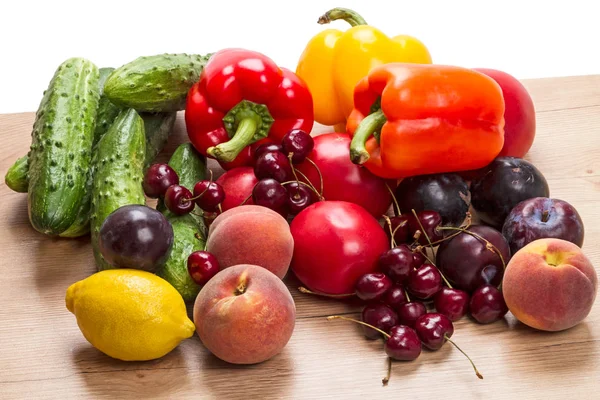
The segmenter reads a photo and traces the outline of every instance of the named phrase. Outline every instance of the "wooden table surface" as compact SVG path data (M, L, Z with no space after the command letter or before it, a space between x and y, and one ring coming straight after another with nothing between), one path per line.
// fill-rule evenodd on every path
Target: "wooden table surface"
M0 191L0 399L141 398L276 399L336 398L341 399L556 399L600 399L600 308L597 304L584 322L568 331L557 333L537 332L519 323L509 314L505 320L488 325L479 325L466 318L456 323L454 338L471 356L486 379L478 380L464 357L449 344L436 352L424 351L418 360L408 363L394 362L390 384L384 388L380 382L386 371L386 358L381 341L367 341L355 325L342 322L328 322L324 316L340 313L357 316L360 309L356 304L324 300L299 293L297 280L286 279L297 306L297 323L293 336L281 355L261 364L252 366L231 366L212 356L195 335L162 359L149 362L123 362L106 357L85 341L77 326L75 317L65 309L64 294L69 285L92 274L95 269L88 239L51 239L34 231L27 220L26 195L12 192L2 182ZM552 196L569 201L578 209L586 225L585 252L598 269L600 265L600 79L600 75L525 81L535 101L538 121L537 138L528 156L548 179ZM28 151L33 113L0 115L0 135L3 145L0 151L0 171L3 175L16 158ZM163 161L186 136L181 114L176 132L162 156Z

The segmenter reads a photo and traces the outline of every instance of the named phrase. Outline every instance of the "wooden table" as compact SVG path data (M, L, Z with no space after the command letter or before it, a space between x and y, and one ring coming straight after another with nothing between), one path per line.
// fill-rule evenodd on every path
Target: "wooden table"
M436 352L425 351L417 361L408 363L394 362L390 384L384 388L380 382L386 371L386 360L381 341L369 341L362 336L358 326L342 322L328 322L324 316L343 313L357 316L360 308L349 303L329 301L301 294L297 290L298 282L288 279L288 285L297 304L297 323L293 337L282 353L273 359L256 366L232 366L215 358L202 346L196 334L162 359L150 362L121 362L103 355L86 342L64 303L65 290L69 285L92 274L95 270L88 239L54 240L37 233L29 225L26 208L26 195L13 193L2 183L0 193L0 399L83 398L112 398L303 399L308 398L369 399L596 399L600 398L600 307L596 306L585 321L573 329L559 333L538 332L516 322L512 316L491 325L478 325L466 318L457 323L454 338L475 360L485 379L478 380L464 357L449 344ZM533 80L525 82L533 97L537 108L538 130L536 141L528 156L546 176L551 188L551 196L567 200L577 208L586 224L585 252L600 269L600 78L595 76ZM3 146L0 156L0 171L3 175L14 160L28 151L33 113L0 115L0 130ZM185 137L183 119L179 116L177 131L161 158L165 159Z

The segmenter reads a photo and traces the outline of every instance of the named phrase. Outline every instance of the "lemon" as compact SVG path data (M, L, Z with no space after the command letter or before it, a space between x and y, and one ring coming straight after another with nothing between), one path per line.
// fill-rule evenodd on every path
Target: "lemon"
M70 286L67 291L65 300L67 309L75 315L79 327L86 340L96 348L110 357L126 361L143 361L159 358L170 352L183 340L192 336L195 329L194 323L188 318L184 301L180 294L165 280L151 273L139 270L125 269L113 269L99 272Z

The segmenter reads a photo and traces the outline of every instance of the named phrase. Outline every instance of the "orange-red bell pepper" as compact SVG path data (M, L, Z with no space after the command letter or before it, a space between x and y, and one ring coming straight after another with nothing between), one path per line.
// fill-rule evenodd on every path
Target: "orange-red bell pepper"
M504 100L500 86L492 79L482 73L461 67L402 63L389 63L375 68L356 85L354 96L354 108L347 123L347 131L353 135L351 146L351 158L354 163L363 164L373 173L384 178L401 178L417 175L477 169L489 164L501 151L504 140Z

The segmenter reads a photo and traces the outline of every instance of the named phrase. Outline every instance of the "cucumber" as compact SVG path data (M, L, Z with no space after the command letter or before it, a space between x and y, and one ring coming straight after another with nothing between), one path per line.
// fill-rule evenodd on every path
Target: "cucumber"
M106 131L120 110L111 103L102 95L104 83L114 68L99 68L99 92L100 96L94 133L94 145ZM29 168L29 156L25 155L17 160L8 171L5 177L5 181L8 187L16 192L25 193L28 191L29 180L28 176Z
M5 176L5 182L7 186L11 189L16 192L23 193L27 193L28 189L29 180L28 179L29 163L29 159L28 154L16 160L14 164L10 167Z
M186 96L192 85L197 82L202 71L210 55L164 54L146 57L140 57L135 60L116 69L108 78L105 85L105 93L111 102L118 106L133 108L138 111L149 112L165 112L183 110L185 106Z
M99 97L98 89L99 75L98 68L90 61L80 58L71 58L59 66L44 95L37 113L33 129L29 160L28 209L31 225L39 232L50 235L59 235L72 225L76 218L85 195L87 178L92 156L92 147Z
M202 221L189 214L181 216L177 216L163 208L163 213L172 224L174 235L174 243L170 254L164 266L158 271L158 275L169 282L182 296L186 302L194 301L201 287L191 279L187 267L187 258L194 251L204 250L206 239L205 233L206 229ZM179 145L168 163L178 174L182 185L193 188L194 183L205 178L206 172L206 159L196 151L190 143Z
M108 77L114 70L114 68L101 68L99 71L100 75L99 84L100 92L100 96L97 119L94 134L94 144L96 144L109 128L112 123L119 113L121 109L112 103L110 101L104 94L104 86Z
M145 204L145 197L142 187L143 171L145 155L145 137L143 121L134 109L122 110L109 129L97 144L96 151L94 155L93 164L95 171L93 180L90 224L93 250L98 270L114 268L103 259L98 247L98 236L100 228L107 216L120 207L129 204Z
M176 113L158 113L154 114L148 113L140 114L144 122L144 127L146 142L146 149L145 166L146 168L149 164L163 148L171 131L175 121ZM94 166L92 166L88 178L88 188L90 189L86 191L86 197L81 209L73 225L60 235L62 237L78 237L84 235L89 232L90 228L89 219L90 219L91 199L94 171Z
M177 112L169 112L167 113L140 113L140 115L144 121L144 125L146 137L146 148L145 167L147 168L166 145L168 138L172 131L176 120Z
M203 235L196 219L189 215L167 217L173 228L174 238L173 246L170 255L165 264L156 274L161 277L171 284L181 295L186 302L194 301L199 292L201 287L194 282L188 273L187 264L187 258L192 252L197 251L204 250L206 241Z

